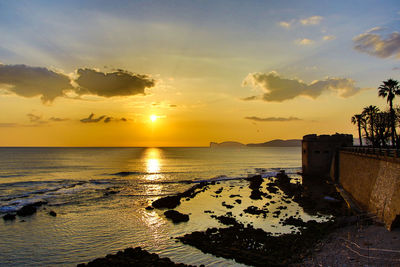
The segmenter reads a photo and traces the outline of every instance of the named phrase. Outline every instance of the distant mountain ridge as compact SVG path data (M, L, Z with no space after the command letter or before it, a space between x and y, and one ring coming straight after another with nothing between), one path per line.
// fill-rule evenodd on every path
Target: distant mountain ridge
M232 141L228 141L219 143L215 142L210 142L210 147L242 147L246 146L251 147L296 147L301 146L302 139L290 139L288 140L276 139L274 140L269 141L262 143L255 143L245 144L238 142Z
M219 143L214 142L210 142L210 147L241 147L246 146L246 145L239 142L231 141L227 141Z

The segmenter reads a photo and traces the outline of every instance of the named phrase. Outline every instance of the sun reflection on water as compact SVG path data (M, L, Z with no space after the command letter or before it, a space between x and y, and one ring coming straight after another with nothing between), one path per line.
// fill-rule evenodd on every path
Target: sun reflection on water
M160 174L161 168L161 156L162 152L161 149L157 148L147 148L144 154L144 158L146 165L146 171L147 173L145 178L148 180L153 181L158 180L162 178L162 175Z

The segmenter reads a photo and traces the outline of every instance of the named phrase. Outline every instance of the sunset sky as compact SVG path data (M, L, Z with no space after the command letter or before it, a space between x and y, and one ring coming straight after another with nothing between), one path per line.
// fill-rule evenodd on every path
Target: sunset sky
M398 0L388 1L297 1L140 1L0 1L0 146L206 146L212 141L264 142L273 139L287 139L300 138L306 134L357 133L355 126L350 123L350 118L368 105L376 105L382 109L386 109L386 101L377 97L377 87L388 78L400 80L400 7Z

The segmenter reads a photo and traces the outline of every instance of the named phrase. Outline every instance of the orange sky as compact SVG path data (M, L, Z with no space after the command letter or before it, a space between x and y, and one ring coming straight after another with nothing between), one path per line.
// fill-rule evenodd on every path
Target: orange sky
M250 1L245 6L239 1L170 2L166 1L130 1L120 5L99 1L59 3L35 2L22 3L17 2L0 3L0 34L5 37L0 46L0 146L208 146L209 142L236 141L247 143L263 142L274 139L296 139L310 133L324 134L343 133L357 134L356 127L350 123L350 117L369 105L376 105L382 109L386 109L386 101L377 97L377 88L383 80L390 78L399 79L400 62L399 9L396 1L349 3L345 1L311 1L307 4L301 4L296 1ZM150 115L158 116L151 122Z

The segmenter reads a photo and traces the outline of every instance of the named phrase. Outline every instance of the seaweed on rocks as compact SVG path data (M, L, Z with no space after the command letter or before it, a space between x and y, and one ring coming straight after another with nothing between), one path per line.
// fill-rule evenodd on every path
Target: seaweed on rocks
M130 266L138 266L142 267L147 266L157 266L168 267L173 266L180 267L193 266L180 263L176 263L172 262L169 258L160 258L156 253L150 253L144 250L139 247L134 248L128 248L123 251L120 251L115 254L110 254L103 258L98 258L86 264L82 263L77 265L77 267L103 267L107 266L116 267L123 266L121 267Z
M158 209L168 208L166 209L173 209L180 205L182 197L183 198L194 198L198 193L203 192L209 188L207 183L206 182L202 182L193 186L187 190L181 193L175 194L177 195L163 197L154 201L151 206Z

